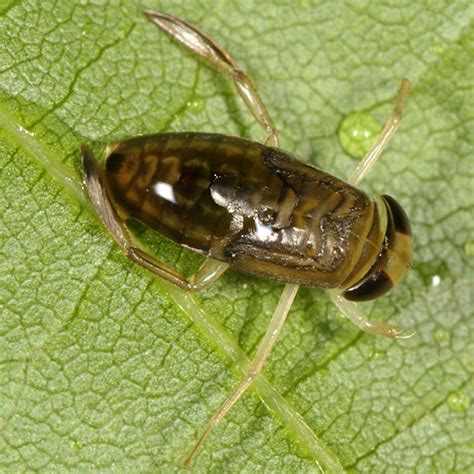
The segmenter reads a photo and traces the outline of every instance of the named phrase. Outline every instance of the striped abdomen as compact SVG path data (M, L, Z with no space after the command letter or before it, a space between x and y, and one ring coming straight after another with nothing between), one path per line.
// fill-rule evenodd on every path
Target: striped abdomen
M362 192L340 180L298 161L283 151L239 138L216 134L176 133L140 137L118 143L110 149L105 168L105 179L108 192L124 216L137 219L178 243L233 265L241 270L283 281L288 281L308 286L346 288L361 279L373 265L382 249L385 231L380 216L380 208Z

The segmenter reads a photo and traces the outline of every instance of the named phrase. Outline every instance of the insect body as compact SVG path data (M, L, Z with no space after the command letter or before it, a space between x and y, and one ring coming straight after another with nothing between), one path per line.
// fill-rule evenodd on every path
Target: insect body
M209 422L184 463L188 465L210 432L222 419L260 373L279 334L300 285L325 288L336 305L349 319L366 332L394 338L402 337L399 328L367 319L354 302L374 298L386 292L406 273L411 261L411 234L408 218L396 200L385 195L373 200L355 187L364 177L397 131L410 82L404 79L398 93L396 105L375 144L346 182L300 162L278 147L278 134L269 114L249 77L236 66L231 56L213 40L192 25L168 14L146 11L146 15L157 25L216 69L228 75L251 113L266 132L265 144L225 135L190 132L142 136L123 141L109 147L105 167L101 169L87 146L82 149L85 184L95 210L113 237L128 257L148 270L185 290L199 290L214 282L230 266L287 283L259 347L241 382ZM128 218L137 219L178 243L204 254L208 257L196 274L189 278L168 267L134 244L125 225Z
M405 213L393 198L385 196L375 202L359 190L336 178L300 162L281 150L239 138L216 134L192 133L175 133L139 137L111 146L106 162L105 181L109 194L124 216L137 219L178 243L244 271L282 281L306 286L343 289L345 298L356 300L372 299L387 291L407 270L411 257L411 246L409 224Z

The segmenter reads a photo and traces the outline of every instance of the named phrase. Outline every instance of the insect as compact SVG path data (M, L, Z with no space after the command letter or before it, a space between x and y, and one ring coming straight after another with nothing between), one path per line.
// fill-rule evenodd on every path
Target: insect
M251 79L237 67L231 56L212 39L187 22L165 13L145 11L149 19L216 69L230 76L246 106L267 134L263 144L232 136L193 132L160 134L136 137L111 145L108 149L104 169L99 167L89 148L82 147L85 184L95 210L116 241L129 258L156 275L186 290L193 291L201 290L217 280L229 266L249 273L274 279L286 284L262 342L241 383L209 422L184 463L190 463L212 429L217 425L259 374L279 334L300 285L326 289L334 303L352 321L364 331L393 338L406 337L398 327L367 319L354 302L372 299L385 293L405 275L412 259L411 229L407 215L394 198L384 195L373 200L356 188L381 154L398 129L410 84L407 79L402 80L394 109L376 142L346 182L298 161L280 148L277 130ZM207 259L194 276L187 278L133 244L126 226L126 219L138 220L178 243L205 255Z

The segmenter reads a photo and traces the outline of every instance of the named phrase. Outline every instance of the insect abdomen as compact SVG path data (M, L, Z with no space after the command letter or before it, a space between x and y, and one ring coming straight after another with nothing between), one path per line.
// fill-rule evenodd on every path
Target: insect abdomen
M127 216L138 219L176 242L220 259L224 259L225 243L235 225L234 212L221 204L232 192L239 201L252 200L251 196L269 173L259 165L259 144L215 134L177 133L135 138L118 144L112 147L106 163L106 181L113 198ZM243 187L240 179L242 168L250 171L253 176Z
M239 138L217 134L177 133L141 137L122 142L112 147L107 158L105 175L108 191L125 216L135 218L175 241L222 261L227 261L243 271L310 286L335 287L352 280L376 259L383 237L374 203L363 193L332 176L301 163L280 150Z

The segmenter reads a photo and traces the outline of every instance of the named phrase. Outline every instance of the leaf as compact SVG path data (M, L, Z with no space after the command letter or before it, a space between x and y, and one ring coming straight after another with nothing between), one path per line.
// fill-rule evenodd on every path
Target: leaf
M262 132L242 105L230 83L197 60L145 20L135 2L89 4L11 1L1 6L0 32L1 286L1 406L0 466L8 472L90 470L177 471L203 426L239 380L245 360L242 352L253 355L281 291L281 285L229 271L212 289L191 297L157 280L122 256L90 208L81 189L79 145L88 142L99 152L106 143L136 134L176 130L216 131L262 139ZM395 194L411 216L415 238L415 264L405 281L388 296L365 308L372 316L418 330L413 339L393 342L363 334L340 316L322 291L301 289L282 335L261 377L211 436L195 464L197 471L225 472L342 470L358 472L467 472L473 469L473 320L472 316L473 224L472 112L473 6L471 2L410 3L402 6L397 2L301 2L150 2L149 6L188 19L225 46L252 77L281 132L282 147L337 176L346 177L356 163L338 143L339 124L352 112L365 112L382 124L390 111L400 79L407 76L414 84L401 130L363 186L368 192ZM136 228L157 255L187 271L197 263L194 254Z

